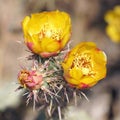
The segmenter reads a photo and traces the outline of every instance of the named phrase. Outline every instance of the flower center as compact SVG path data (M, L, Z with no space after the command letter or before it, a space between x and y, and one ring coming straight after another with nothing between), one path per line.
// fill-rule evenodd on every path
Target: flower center
M75 55L75 59L73 61L73 65L71 66L81 70L83 74L84 75L88 75L92 76L96 74L95 73L92 69L92 60L91 56L87 53L82 53L84 54L79 54L81 55L77 54Z
M61 38L61 30L60 29L56 29L54 26L47 24L45 24L42 28L39 34L39 38L42 39L44 37L52 38L53 39L59 41Z

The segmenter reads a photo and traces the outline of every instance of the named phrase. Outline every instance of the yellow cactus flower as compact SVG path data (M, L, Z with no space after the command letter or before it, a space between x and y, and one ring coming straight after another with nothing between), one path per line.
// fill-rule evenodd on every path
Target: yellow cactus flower
M57 10L57 11L44 12L33 14L30 16L32 17L26 16L24 19L22 23L23 30L25 39L25 42L28 47L32 52L40 55L40 56L45 58L48 57L55 55L61 51L65 46L69 40L71 35L71 20L69 14L65 13L66 12L61 12Z
M104 17L105 20L108 24L106 28L106 32L109 37L110 37L113 42L119 43L120 41L120 6L115 6L115 8L114 9L109 11L105 14L105 19Z
M82 42L72 49L65 58L63 62L62 61L62 65L64 73L64 77L67 82L71 85L77 88L81 89L88 88L93 86L100 80L106 76L106 56L104 52L97 48L95 43L91 42Z

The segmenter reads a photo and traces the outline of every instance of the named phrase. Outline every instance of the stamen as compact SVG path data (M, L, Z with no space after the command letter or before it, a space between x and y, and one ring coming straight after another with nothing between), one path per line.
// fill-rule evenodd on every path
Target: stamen
M75 67L79 69L81 69L81 71L82 71L84 75L88 75L92 76L95 75L94 71L92 69L92 60L91 56L87 53L82 53L84 54L77 54L75 55L75 59L73 61L72 68Z
M39 35L40 40L41 38L46 37L50 38L50 37L55 40L59 41L61 38L62 31L58 29L54 28L54 26L50 26L49 24L45 24L41 30L39 34Z

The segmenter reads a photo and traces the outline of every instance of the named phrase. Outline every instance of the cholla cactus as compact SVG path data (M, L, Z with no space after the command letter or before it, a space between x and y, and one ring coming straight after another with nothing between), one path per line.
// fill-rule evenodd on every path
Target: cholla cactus
M76 92L83 94L80 89L85 89L93 86L100 80L105 77L106 73L106 56L104 52L97 48L93 42L83 42L81 43L71 50L70 50L69 46L64 48L70 38L71 30L71 24L69 16L67 13L58 11L53 11L51 12L45 12L36 14L32 14L31 18L27 16L23 21L23 28L25 40L25 43L28 47L33 53L33 55L29 56L28 59L33 61L33 66L29 69L22 69L18 74L18 81L20 85L18 89L28 89L27 105L32 98L34 102L33 107L35 110L35 103L40 102L45 108L47 105L47 110L50 117L57 107L58 109L59 119L61 120L61 112L60 108L68 103L75 95L76 97Z

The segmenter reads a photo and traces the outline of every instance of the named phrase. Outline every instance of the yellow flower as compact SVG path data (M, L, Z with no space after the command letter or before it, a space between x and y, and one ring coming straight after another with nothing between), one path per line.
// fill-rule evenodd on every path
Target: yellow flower
M92 42L82 42L72 49L65 58L63 62L62 61L62 65L64 73L64 77L69 84L77 88L81 89L88 88L93 86L100 80L106 76L106 56L104 52L97 48L95 44Z
M105 14L105 18L104 18L107 23L108 23L108 27L107 25L106 30L107 35L111 38L111 40L117 43L120 42L120 6L115 6L115 8L114 9L109 11Z
M69 40L71 35L71 21L70 17L67 13L63 12L61 12L57 10L58 11L44 12L33 14L30 16L32 17L26 16L24 19L22 23L23 30L25 39L25 42L29 49L33 52L40 55L42 57L49 57L55 55L61 51L65 46Z

